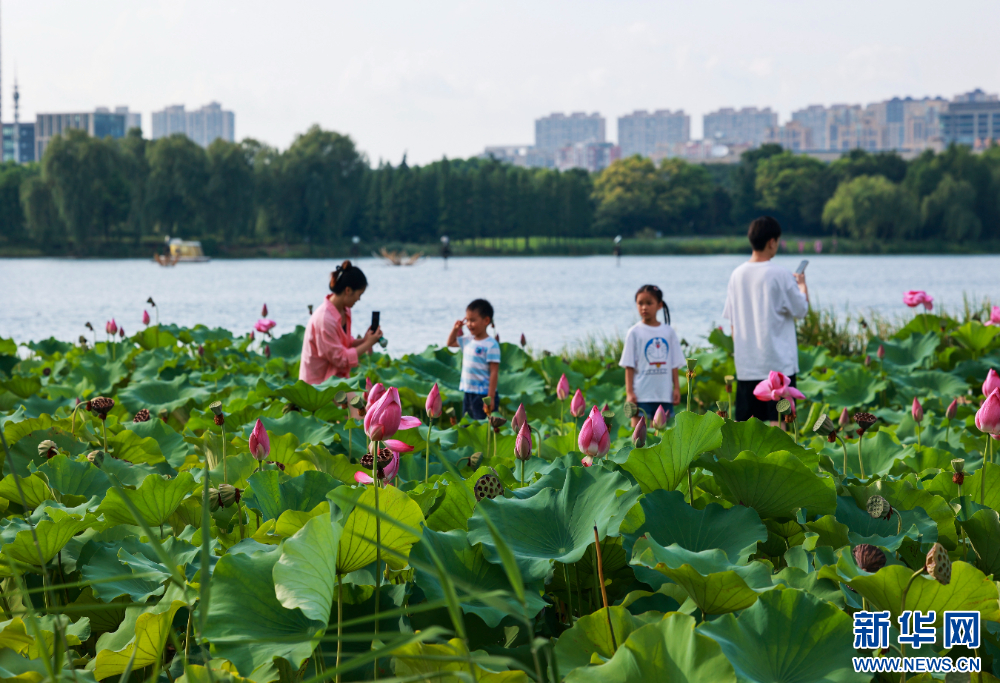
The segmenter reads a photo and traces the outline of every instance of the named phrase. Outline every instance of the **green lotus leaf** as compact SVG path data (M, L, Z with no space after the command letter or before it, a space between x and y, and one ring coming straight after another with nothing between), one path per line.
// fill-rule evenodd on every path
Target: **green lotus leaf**
M771 576L776 587L784 587L798 589L806 592L821 600L833 603L843 610L846 604L843 593L838 583L828 578L822 577L819 572L792 566L788 566ZM796 548L801 549L801 545Z
M966 474L962 488L963 493L969 495L977 502L993 509L1000 509L1000 465L988 463L970 475ZM984 475L985 477L985 501L982 497ZM993 447L1000 450L998 446Z
M272 357L282 358L288 360L292 360L298 358L301 354L305 328L301 325L297 325L294 331L285 334L275 338L268 344L270 348Z
M905 511L921 508L933 519L937 526L938 541L943 543L947 548L954 548L957 541L954 512L946 500L929 491L915 488L910 481L894 481L883 479L867 487L851 486L846 487L859 507L865 507L869 498L876 494L883 496L897 510L904 511L904 523L906 519ZM967 477L963 488L966 492L979 491L978 487L974 488L968 487L971 477ZM989 466L993 468L1000 470L999 466ZM987 482L991 479L988 473ZM991 499L987 495L987 503Z
M977 356L988 350L997 346L997 336L1000 331L996 326L989 326L975 320L971 320L951 332L951 338Z
M840 496L837 502L836 520L847 527L849 540L852 545L867 543L879 546L891 551L897 550L905 538L909 537L919 542L923 547L938 541L938 527L921 507L910 510L895 509L892 519L873 518L865 509L859 508L852 497Z
M289 478L278 470L263 470L255 473L248 478L249 487L243 500L247 508L258 510L261 514L264 521L277 518L284 512L288 510L308 512L327 499L327 493L342 484L328 474L317 471L307 471L295 478Z
M23 563L36 566L40 565L38 549L41 550L43 564L48 562L57 555L76 534L96 523L97 519L92 515L87 515L82 519L53 508L50 513L55 519L44 519L34 525L38 541L37 548L30 529L19 531L12 542L4 544L0 550L6 556Z
M848 526L839 522L833 515L825 515L812 522L808 522L804 525L808 531L818 534L815 540L812 544L810 549L822 546L828 546L835 549L840 548L850 543L848 536L849 530ZM838 508L841 501L838 496Z
M117 393L117 398L130 413L136 413L141 409L147 409L155 416L164 411L169 413L192 402L200 404L210 400L211 392L207 389L189 385L187 375L180 375L169 381L159 380L148 380L131 384Z
M332 426L313 417L304 415L296 411L292 411L279 418L265 417L260 417L270 437L294 433L300 444L310 444L314 445L327 444L334 442L335 431ZM253 427L250 423L243 428L243 437L248 439Z
M887 370L894 371L911 371L922 365L928 360L934 357L940 340L937 332L931 331L923 334L914 333L901 340L892 339L888 340L882 340L877 337L871 337L867 349L867 353L875 362L879 345L883 346L885 355L884 362Z
M496 665L491 661L489 670L485 669L470 658L470 654L466 644L460 639L456 638L443 643L412 642L392 650L395 672L398 680L455 681L474 681L484 683L530 683L531 679L521 670L496 671ZM464 677L441 675L447 672L464 673Z
M409 367L429 381L438 383L440 387L446 387L458 392L461 376L461 372L453 357L457 355L445 349L435 352L429 349L421 354L412 354L400 364L404 367ZM437 356L440 351L444 351L448 355L442 358Z
M981 509L976 512L966 521L959 520L957 524L963 529L971 542L977 559L976 564L984 573L995 576L1000 576L1000 520L996 511L991 509Z
M274 567L280 558L280 552L247 554L227 554L218 561L212 575L212 592L204 636L211 644L211 650L214 655L229 660L241 675L247 676L259 666L271 663L274 657L284 657L296 669L310 656L326 625L325 621L310 620L300 609L286 609L277 598L272 575Z
M515 372L503 372L499 374L497 387L498 393L505 399L517 403L529 395L542 392L545 388L544 379L534 370L529 368Z
M724 420L714 413L699 415L692 412L682 412L675 419L675 426L667 430L659 444L632 450L623 468L635 477L645 494L657 489L674 490L686 475L687 469L698 455L719 448L722 443L722 427Z
M928 371L918 371L903 373L892 378L893 383L898 393L898 400L904 403L911 403L914 397L922 398L927 397L946 399L945 404L949 403L954 396L964 395L968 389L968 385L965 380L951 373L935 370Z
M681 492L657 490L643 496L633 514L638 511L642 518L641 523L624 535L629 551L637 538L647 534L663 546L677 544L687 550L694 552L710 549L722 549L733 564L745 564L750 555L756 552L757 543L767 540L767 531L754 508L738 506L728 509L712 502L702 510L698 510L687 504Z
M128 369L122 359L111 361L102 353L91 352L62 379L63 383L74 388L76 394L82 396L108 395L112 393L115 386L122 382L128 375Z
M28 377L17 375L7 380L0 381L0 386L21 398L26 399L38 393L41 389L42 384L38 377Z
M177 338L173 336L170 332L162 330L159 325L153 325L145 328L134 336L135 341L144 349L162 349L167 350L175 347L177 343Z
M0 416L0 420L8 446L12 446L20 440L33 432L47 430L53 427L54 422L50 415L44 414L38 417L26 419L24 408L22 405L9 416Z
M135 578L134 574L146 574L141 571L137 572L129 568L120 561L118 553L126 547L136 550L137 543L126 543L123 548L121 542L109 543L89 544L81 556L81 575L84 581L90 582L94 596L104 602L109 602L125 594L133 601L143 603L149 598L163 593L164 589L162 582L150 577Z
M281 555L274 567L273 574L277 600L288 609L299 608L307 618L326 624L330 618L331 608L335 600L337 552L343 528L340 524L332 520L329 514L321 514L312 518L291 537L285 540L281 547Z
M647 683L653 681L676 681L686 683L737 683L734 669L717 643L696 630L694 618L680 613L673 613L656 622L638 628L621 644L611 659L602 665L576 668L565 677L566 683Z
M611 659L615 652L615 645L624 643L632 633L647 624L659 621L663 618L662 613L652 612L636 616L624 607L613 606L608 608L611 616L611 628L616 639L612 641L608 620L608 613L602 608L591 614L580 617L572 627L561 634L555 646L555 652L560 671L566 672L579 667L585 667L589 665L594 654L604 659Z
M378 510L387 517L381 520L382 560L395 570L404 567L411 547L420 537L411 533L410 529L418 529L424 520L419 505L396 487L389 486L378 491ZM357 505L350 513L344 523L337 554L337 572L342 575L361 569L375 562L376 556L376 515L361 506L374 509L376 492L373 486L367 486L357 499Z
M832 407L838 409L844 408L856 409L873 404L879 394L888 384L863 367L856 366L841 370L834 375L835 389L823 391L823 400Z
M166 461L157 443L153 438L143 437L132 431L123 430L108 439L108 448L111 455L116 458L135 464L153 464ZM159 419L154 422L161 422Z
M192 452L192 448L185 442L183 437L167 424L157 418L145 422L135 423L129 422L125 424L125 429L143 438L151 438L158 444L160 453L172 467L178 468L184 463L187 456Z
M439 557L448 575L457 582L463 612L476 614L491 628L496 628L506 615L520 615L524 614L504 569L500 566L487 561L481 545L471 546L464 531L456 530L440 533L425 527L420 541L410 551L411 560L415 561L416 581L429 600L439 600L445 597L429 548ZM547 604L540 595L544 590L543 580L539 577L525 585L527 600L527 617L532 618ZM502 590L509 592L509 597L494 598L487 604L466 597L467 588L463 588L463 584L484 592Z
M936 611L937 616L936 627L942 627L945 610L975 610L980 612L983 621L1000 621L1000 608L996 584L980 570L968 563L958 561L953 563L951 581L946 587L928 576L921 576L914 580L907 593L905 606L907 610ZM860 575L851 579L850 586L879 610L889 610L894 623L901 612L902 591L914 573L906 566L889 565L872 574Z
M800 590L784 589L761 595L758 601L738 617L727 615L699 626L698 631L716 641L732 664L740 681L795 683L868 683L872 675L854 673L852 658L858 654L853 648L852 618L831 604Z
M188 472L182 472L175 478L165 479L160 476L146 476L137 489L109 489L97 512L104 515L107 521L118 524L136 525L137 522L122 498L123 493L133 504L142 516L145 522L151 526L158 526L164 523L195 487L193 476Z
M753 562L746 566L732 565L722 550L707 550L695 553L684 549L676 544L665 548L654 541L646 538L636 542L631 564L655 570L683 588L704 614L722 614L747 608L757 600L758 593L772 589L769 568L761 562Z
M487 513L500 531L514 555L527 559L554 560L565 563L577 562L594 540L595 524L601 537L618 535L619 526L639 495L639 490L620 474L596 467L590 468L574 467L566 470L564 486L560 490L544 489L532 497L524 500L502 498L481 500L469 522L468 541L473 544L481 543L490 562L499 562L496 547L483 515Z
M34 473L29 476L21 476L20 484L24 497L24 502L30 510L39 506L42 502L53 498L51 491L45 481ZM17 487L13 474L8 474L0 483L0 497L4 498L13 503L22 504L22 500Z
M806 508L810 515L821 515L835 512L836 506L836 494L833 480L819 476L810 470L797 458L785 452L780 451L761 457L751 452L743 452L732 461L721 460L707 467L713 472L724 497L732 503L754 508L762 518L771 517L784 518L793 516L796 510Z
M905 456L904 448L894 440L888 432L880 430L876 432L867 434L862 437L862 458L864 462L864 470L866 477L881 476L889 473L896 462ZM848 443L847 448L847 474L860 479L861 475L856 443ZM831 456L839 470L843 468L843 451L838 447L838 457Z
M288 385L278 388L275 393L302 409L313 412L330 404L338 392L343 389L339 386L330 386L321 390L299 379L292 385Z
M103 499L111 484L107 475L89 462L79 462L71 460L64 455L60 454L50 459L39 468L39 472L45 475L50 487L61 495L81 496L88 499L96 495Z
M761 457L780 451L785 451L797 457L810 469L816 469L818 462L818 454L797 444L788 432L752 417L744 422L726 421L722 428L722 445L712 453L719 459L734 460L742 451L750 451Z
M456 483L452 479L452 475L446 474L438 485L443 492L441 500L427 519L427 526L436 531L449 531L453 529L460 529L464 531L468 530L468 521L475 509L474 487L479 478L493 472L489 467L483 466L466 479Z

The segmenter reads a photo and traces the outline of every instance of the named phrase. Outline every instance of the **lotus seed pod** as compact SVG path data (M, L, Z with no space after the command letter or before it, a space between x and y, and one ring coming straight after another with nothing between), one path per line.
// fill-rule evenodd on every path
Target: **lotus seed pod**
M601 414L607 428L610 430L615 416L615 412L608 409L604 409Z
M241 490L229 484L223 484L218 487L218 501L223 508L229 507L233 504L239 502L241 495Z
M638 414L638 407L636 403L626 401L624 405L624 414L626 418L630 419Z
M380 448L378 451L378 478L381 480L384 476L384 471L386 467L392 460L392 452L387 448ZM373 469L374 457L370 451L361 458L361 464L367 473ZM374 445L376 442L372 442Z
M146 422L150 420L150 412L146 409L140 409L133 418L133 423L137 423Z
M891 518L891 516L894 511L892 507L883 496L875 495L868 499L866 507L869 514L874 518L879 518L887 520Z
M469 456L469 463L472 468L477 468L482 459L482 452L475 452Z
M101 396L89 400L89 409L96 414L103 420L106 419L108 412L114 407L115 403L113 399Z
M927 554L925 564L925 570L937 581L943 585L948 585L951 579L952 563L945 548L940 543L935 543Z
M827 414L824 413L816 422L813 427L813 431L821 436L828 437L838 431L838 427Z
M854 413L853 421L859 425L859 435L863 434L874 425L877 419L873 414L865 412Z
M727 393L732 393L732 388L736 378L732 375L726 375L724 378Z
M697 359L691 358L686 359L687 368L689 372L693 372L697 364Z
M503 494L503 485L500 479L496 474L488 473L479 478L474 487L474 491L477 502L485 498L493 499Z
M90 452L87 456L87 460L99 468L101 467L104 461L105 457L105 452L98 450Z
M718 401L717 404L718 410L724 412L728 412L730 407L730 401Z
M964 471L964 466L965 460L961 458L956 459L952 459L951 464L954 472L958 473Z
M209 407L215 416L222 415L222 405L221 401L216 401L211 403Z
M787 414L791 411L791 402L787 399L783 398L778 401L776 407L779 414L783 416Z
M878 547L868 544L861 544L852 549L853 556L858 567L864 571L870 573L874 573L886 565L886 557L884 552Z
M495 431L502 427L507 422L506 418L499 415L490 415L488 420L490 425Z
M209 496L209 508L211 512L217 511L222 505L220 493L217 488L211 487L208 492Z
M43 440L38 445L38 455L49 459L58 454L58 446L53 440Z

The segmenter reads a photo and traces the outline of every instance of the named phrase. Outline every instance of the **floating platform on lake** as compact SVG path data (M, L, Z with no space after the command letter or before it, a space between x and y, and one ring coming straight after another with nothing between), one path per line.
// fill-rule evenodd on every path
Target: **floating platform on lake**
M209 262L210 258L204 255L200 241L184 241L178 238L175 238L168 241L169 250L169 254L155 254L153 260L163 266L173 266L179 263L200 263Z

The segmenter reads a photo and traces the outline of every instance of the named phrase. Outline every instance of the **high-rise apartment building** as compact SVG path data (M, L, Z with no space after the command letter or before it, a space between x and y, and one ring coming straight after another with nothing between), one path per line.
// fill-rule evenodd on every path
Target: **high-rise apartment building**
M638 110L618 118L618 142L622 156L627 157L637 154L643 156L653 156L660 147L689 142L690 137L690 117L681 110L674 112L667 110L657 110L650 114L644 110Z
M605 143L605 119L597 113L588 115L582 112L575 112L568 116L561 113L555 113L535 120L535 149L554 154L559 149L578 143Z
M759 109L755 107L746 107L737 111L731 108L725 108L703 115L703 138L723 143L760 145L770 137L770 129L778 126L778 115L769 108Z
M125 137L130 122L134 123L138 114L129 112L127 107L116 107L116 112L111 112L107 107L98 107L94 112L53 114L47 113L37 114L34 134L35 158L41 160L48 145L53 137L71 129L85 130L91 136L101 138L110 137L115 139Z
M565 146L555 152L555 166L560 172L576 168L581 168L593 173L599 172L621 157L620 148L612 143L606 142L581 142Z
M978 89L971 92L956 96L947 106L946 111L939 114L943 144L955 143L980 148L988 146L991 142L1000 140L1000 99L997 94L988 94Z
M203 147L207 147L218 138L231 142L235 142L235 114L231 111L223 110L219 103L213 102L195 111L186 111L184 105L167 106L164 110L152 113L152 138L157 139L179 133L187 136L193 141Z

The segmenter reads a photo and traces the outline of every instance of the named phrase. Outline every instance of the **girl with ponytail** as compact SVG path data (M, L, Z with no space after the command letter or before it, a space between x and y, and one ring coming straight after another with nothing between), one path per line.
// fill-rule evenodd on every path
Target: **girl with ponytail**
M374 331L367 328L362 338L354 340L351 330L351 310L367 288L367 280L363 272L346 259L331 273L329 286L331 294L327 295L323 304L314 311L306 327L300 363L299 378L310 384L318 384L333 376L349 378L351 368L357 366L359 354L370 353L371 349L382 336L381 328Z

